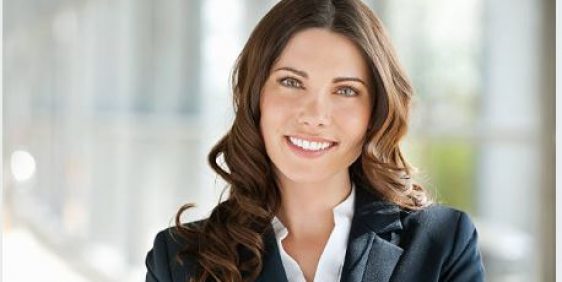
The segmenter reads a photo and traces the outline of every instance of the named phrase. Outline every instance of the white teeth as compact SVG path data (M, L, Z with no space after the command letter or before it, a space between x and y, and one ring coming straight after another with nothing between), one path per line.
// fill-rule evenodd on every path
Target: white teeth
M316 151L325 149L331 146L332 144L333 143L327 142L316 142L304 140L293 137L289 137L291 143L306 150Z

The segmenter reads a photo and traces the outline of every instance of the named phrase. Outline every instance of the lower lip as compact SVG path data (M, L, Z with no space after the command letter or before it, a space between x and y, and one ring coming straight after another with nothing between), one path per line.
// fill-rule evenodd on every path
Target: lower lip
M291 150L292 151L299 156L307 158L317 158L333 150L337 145L338 144L334 144L329 147L328 148L316 151L311 151L305 150L297 146L290 142L289 137L284 138L288 146Z

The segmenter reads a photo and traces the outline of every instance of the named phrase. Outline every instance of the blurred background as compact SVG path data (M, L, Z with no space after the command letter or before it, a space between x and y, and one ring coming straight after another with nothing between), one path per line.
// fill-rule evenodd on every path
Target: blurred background
M196 202L198 207L185 214L184 222L204 217L217 202L224 185L207 165L206 154L233 121L229 75L235 59L256 23L277 1L252 0L160 1L138 0L4 0L3 145L3 281L144 281L144 259L158 230L168 227L178 207L185 202ZM418 180L434 191L440 202L467 211L477 224L488 281L554 281L554 212L555 0L420 0L366 0L386 25L400 57L412 79L417 92L409 135L402 145L412 163L419 168Z

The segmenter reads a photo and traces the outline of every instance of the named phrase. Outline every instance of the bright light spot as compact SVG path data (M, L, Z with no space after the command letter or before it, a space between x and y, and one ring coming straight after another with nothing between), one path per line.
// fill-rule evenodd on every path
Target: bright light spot
M36 167L36 163L34 158L28 151L14 151L11 156L11 170L14 177L17 181L25 181L31 178L35 173Z

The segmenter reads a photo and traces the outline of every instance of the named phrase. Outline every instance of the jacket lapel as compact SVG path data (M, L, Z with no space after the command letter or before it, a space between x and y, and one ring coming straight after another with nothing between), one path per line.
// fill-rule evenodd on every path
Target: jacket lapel
M275 235L272 229L268 229L263 237L264 239L265 250L263 260L263 266L262 270L260 274L256 280L256 282L288 282L281 258Z
M351 227L341 281L344 282L359 282L363 281L376 282L388 282L395 267L403 251L400 247L380 237L384 233L398 232L403 228L400 219L400 207L390 202L382 201L369 192L363 187L358 186L356 190L356 199L354 216Z

